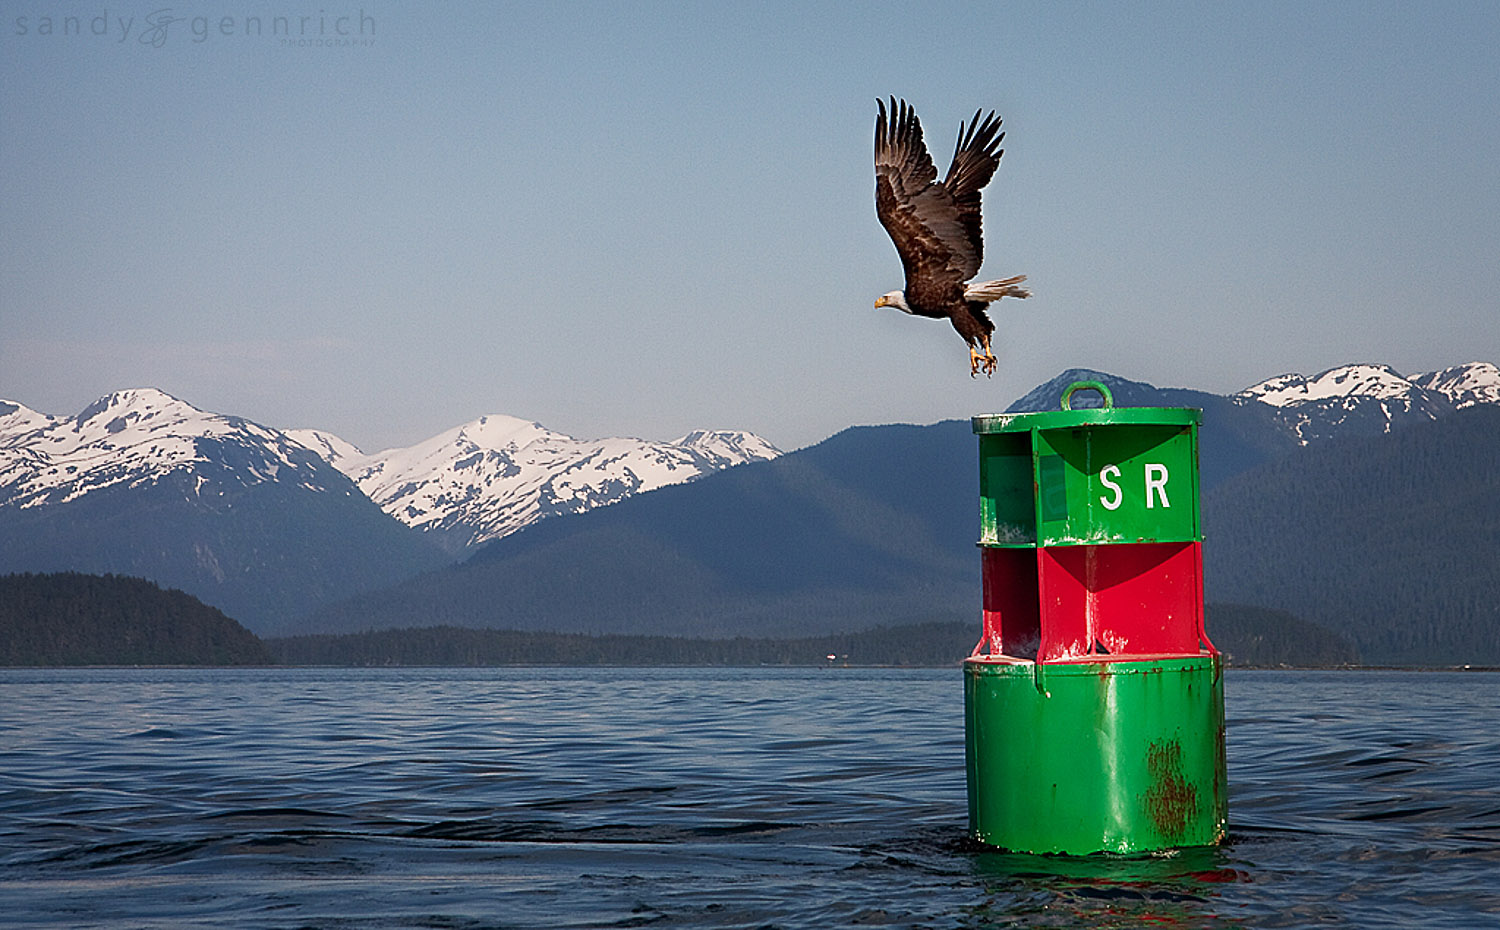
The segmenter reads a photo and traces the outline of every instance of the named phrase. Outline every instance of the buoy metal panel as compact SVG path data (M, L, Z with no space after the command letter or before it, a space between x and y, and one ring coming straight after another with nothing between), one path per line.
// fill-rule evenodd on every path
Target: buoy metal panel
M1175 847L1218 844L1223 838L1227 819L1227 786L1221 665L1216 655L1149 661L1036 663L984 657L965 662L966 755L971 835L985 844L1025 853L1140 853Z

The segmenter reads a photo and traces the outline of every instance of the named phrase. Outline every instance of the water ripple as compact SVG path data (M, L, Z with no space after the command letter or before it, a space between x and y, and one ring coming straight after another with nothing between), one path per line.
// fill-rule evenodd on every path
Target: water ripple
M1228 673L1231 828L1222 847L1135 858L1018 856L984 847L966 838L961 676L955 671L769 670L0 670L0 888L8 927L838 927L1500 927L1500 812L1493 773L1500 768L1500 675L1449 673Z

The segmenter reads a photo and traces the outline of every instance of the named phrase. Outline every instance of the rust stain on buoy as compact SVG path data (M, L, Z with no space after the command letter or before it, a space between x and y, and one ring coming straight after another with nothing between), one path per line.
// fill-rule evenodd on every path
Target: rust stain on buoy
M1197 789L1182 773L1182 750L1178 741L1174 739L1151 743L1148 749L1147 765L1151 783L1145 799L1148 815L1160 833L1169 837L1181 837L1197 815L1198 805Z

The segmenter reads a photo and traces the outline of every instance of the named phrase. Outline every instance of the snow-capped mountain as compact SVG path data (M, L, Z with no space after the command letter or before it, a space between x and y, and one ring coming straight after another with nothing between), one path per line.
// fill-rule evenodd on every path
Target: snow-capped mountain
M310 490L328 491L343 483L332 479L324 461L281 433L240 418L208 413L156 389L133 389L108 394L74 417L52 417L6 402L0 409L11 411L0 417L0 507L30 508L44 504L67 503L89 493L114 486L139 487L173 476L190 479L183 485L190 496L220 495L229 487L242 487L272 480L287 481Z
M366 458L365 454L354 445L328 432L315 429L294 429L285 431L288 437L300 443L317 454L327 463L338 468L340 461Z
M22 435L50 425L58 418L39 413L22 405L0 399L0 447L5 447L11 444L13 440Z
M136 488L171 482L185 498L208 504L231 488L277 481L314 491L363 494L403 524L418 528L453 555L556 514L575 513L734 465L773 458L780 451L754 434L731 431L696 431L669 443L623 438L580 440L507 415L484 417L412 446L369 455L336 436L320 430L278 431L241 418L206 412L156 389L134 389L111 393L72 418L43 414L16 403L0 400L0 508L68 503L109 487Z
M1395 398L1409 394L1415 385L1388 366L1380 365L1357 364L1334 368L1311 378L1295 373L1279 375L1240 391L1237 396L1253 399L1276 406L1297 406L1329 398L1356 396Z
M0 401L0 573L76 571L145 577L164 587L182 589L258 630L290 624L319 604L357 593L447 562L440 551L373 505L349 478L305 446L280 432L240 418L209 413L153 388L112 392L72 417L52 416Z
M556 514L575 513L744 462L775 458L778 450L747 432L694 432L670 443L623 439L578 440L512 416L484 417L408 448L367 455L345 441L315 430L279 431L237 417L208 413L155 389L111 393L74 416L56 416L0 400L0 572L77 571L134 575L189 592L260 631L297 632L298 620L316 608L446 563L474 546ZM1097 372L1067 371L1026 396L1053 410L1065 385L1082 378L1108 382L1117 404L1204 408L1204 487L1325 438L1375 434L1452 415L1462 407L1500 405L1500 370L1490 363L1473 363L1407 377L1381 365L1349 365L1314 376L1282 375L1228 396L1181 389L1160 389Z
M1469 363L1426 374L1414 376L1411 381L1418 386L1426 389L1439 391L1448 396L1458 410L1478 404L1489 403L1500 403L1500 368L1490 363Z
M1275 408L1275 419L1303 445L1338 435L1385 433L1413 422L1428 422L1475 403L1500 402L1500 370L1490 363L1471 363L1408 378L1388 366L1368 364L1340 366L1310 378L1297 373L1275 376L1230 396L1240 404L1260 403Z
M735 431L696 431L668 443L621 437L582 441L517 417L494 415L480 418L414 445L366 456L339 438L317 431L294 431L290 434L347 474L378 505L402 522L429 533L448 551L457 554L489 540L500 538L550 516L580 512L616 502L634 494L684 482L730 466L774 458L781 452L757 435Z

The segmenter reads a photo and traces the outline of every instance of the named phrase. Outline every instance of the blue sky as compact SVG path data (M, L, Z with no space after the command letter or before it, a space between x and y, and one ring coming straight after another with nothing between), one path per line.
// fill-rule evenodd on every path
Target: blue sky
M116 388L156 386L198 406L280 427L323 427L370 451L415 442L484 413L514 414L579 437L672 438L692 428L747 428L790 450L854 424L932 421L994 411L1068 366L1092 367L1157 384L1229 392L1279 373L1379 361L1409 374L1500 354L1500 3L478 4L116 1L0 4L0 397L63 415ZM964 345L947 324L872 309L875 296L901 285L899 260L873 214L871 146L875 98L894 94L915 105L940 168L946 166L959 122L981 106L1005 117L1006 157L985 195L987 278L1028 273L1035 297L996 305L998 374L971 380Z

